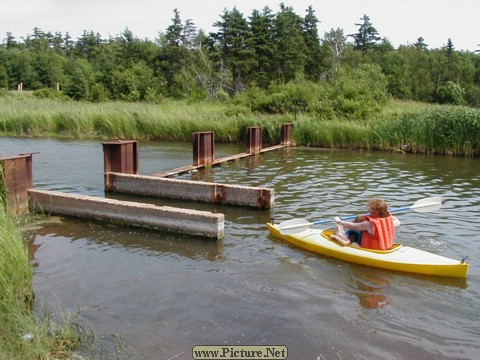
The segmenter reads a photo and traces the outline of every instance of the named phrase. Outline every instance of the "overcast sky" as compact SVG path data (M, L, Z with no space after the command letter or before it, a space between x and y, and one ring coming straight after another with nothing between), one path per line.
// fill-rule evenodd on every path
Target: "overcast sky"
M281 1L225 0L212 1L190 0L0 0L0 39L3 40L9 31L17 39L33 34L33 29L37 27L44 31L69 33L75 41L86 30L101 34L102 38L119 35L127 28L137 37L153 40L172 23L173 9L178 8L182 21L191 19L197 27L209 32L215 30L211 25L218 20L225 9L232 10L235 6L248 18L254 9L261 10L266 6L270 7L274 13L278 12ZM345 34L355 33L359 28L355 25L365 13L368 16L381 37L387 37L395 46L415 43L418 37L423 37L430 48L439 48L445 45L450 37L457 50L480 50L480 0L315 0L292 0L282 2L288 6L292 6L296 14L303 17L308 6L312 5L319 20L319 34L322 38L324 33L333 28L342 28Z

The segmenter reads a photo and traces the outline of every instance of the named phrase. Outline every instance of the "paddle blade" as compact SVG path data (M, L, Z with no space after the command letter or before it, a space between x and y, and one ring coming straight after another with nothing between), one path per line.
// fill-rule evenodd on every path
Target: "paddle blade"
M280 233L288 235L289 234L295 234L303 231L307 229L313 225L313 223L311 223L304 219L292 219L280 223L278 227L280 232Z
M429 198L421 199L415 202L410 208L415 211L421 213L434 211L440 209L442 205L442 198L440 197L431 197Z

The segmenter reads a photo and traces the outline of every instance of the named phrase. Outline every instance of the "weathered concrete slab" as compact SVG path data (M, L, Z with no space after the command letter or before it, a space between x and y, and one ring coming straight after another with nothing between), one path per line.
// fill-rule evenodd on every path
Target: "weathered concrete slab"
M51 191L28 189L29 205L31 210L62 215L106 221L113 221L135 226L152 228L170 232L187 234L218 239L224 238L224 215L201 211L176 208L172 207L124 201Z
M113 192L136 194L166 198L231 205L269 209L273 207L274 199L274 189L233 185L165 178L160 177L118 173L106 173L105 175L109 190Z

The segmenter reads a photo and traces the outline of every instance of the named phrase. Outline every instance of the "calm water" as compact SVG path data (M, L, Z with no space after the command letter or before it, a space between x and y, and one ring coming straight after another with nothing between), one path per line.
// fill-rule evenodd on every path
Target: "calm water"
M290 359L476 359L480 353L480 256L478 216L480 212L480 160L382 153L335 151L296 148L276 151L182 177L182 178L275 188L275 207L271 212L141 198L137 200L226 213L225 239L221 242L55 217L27 232L36 266L34 281L39 310L44 305L57 314L64 311L79 314L82 323L91 326L97 337L95 358L144 359L191 359L192 346L210 344L227 345L287 345ZM445 205L438 211L426 214L411 212L397 214L403 224L397 233L397 242L458 259L469 256L470 272L467 280L408 275L350 264L301 251L269 236L265 224L272 217L276 222L299 217L311 221L363 212L370 196L382 196L394 208L412 205L417 199L441 195ZM103 154L100 142L41 140L0 138L0 156L39 151L33 161L34 187L103 197ZM140 143L140 173L146 174L192 164L192 144L164 143ZM243 152L243 147L217 145L217 157Z

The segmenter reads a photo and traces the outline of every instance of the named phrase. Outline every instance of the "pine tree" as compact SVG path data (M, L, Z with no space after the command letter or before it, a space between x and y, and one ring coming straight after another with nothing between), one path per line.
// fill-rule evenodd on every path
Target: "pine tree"
M354 41L354 50L360 50L364 52L376 48L381 38L378 33L378 32L371 22L369 17L366 14L361 18L362 22L360 23L355 23L355 25L359 27L357 34L351 34L348 36L353 37Z
M308 79L315 80L319 80L321 73L321 59L320 42L318 34L318 29L317 25L319 21L315 14L315 11L312 6L309 6L306 11L307 13L305 17L303 26L304 30L304 39L306 47L305 74Z
M418 37L415 43L413 44L415 48L420 49L418 50L426 51L428 48L428 44L425 43L425 39L422 37Z
M249 79L255 64L254 59L255 53L252 44L252 35L246 19L238 9L235 7L230 11L225 10L220 20L213 25L218 28L218 32L211 35L215 42L214 45L219 51L220 67L224 66L229 73L232 79L232 84L229 85L231 91L236 92L243 89L247 85L243 82Z
M306 61L306 51L307 51L303 34L303 19L295 14L292 7L287 7L282 3L274 21L275 29L276 52L275 56L278 80L285 82L292 80L299 74L303 75Z
M262 88L266 88L273 79L272 69L274 68L274 58L275 50L273 21L274 17L272 11L269 7L265 7L262 12L255 10L252 13L249 24L252 34L252 46L255 53L255 65L254 70L256 83Z

